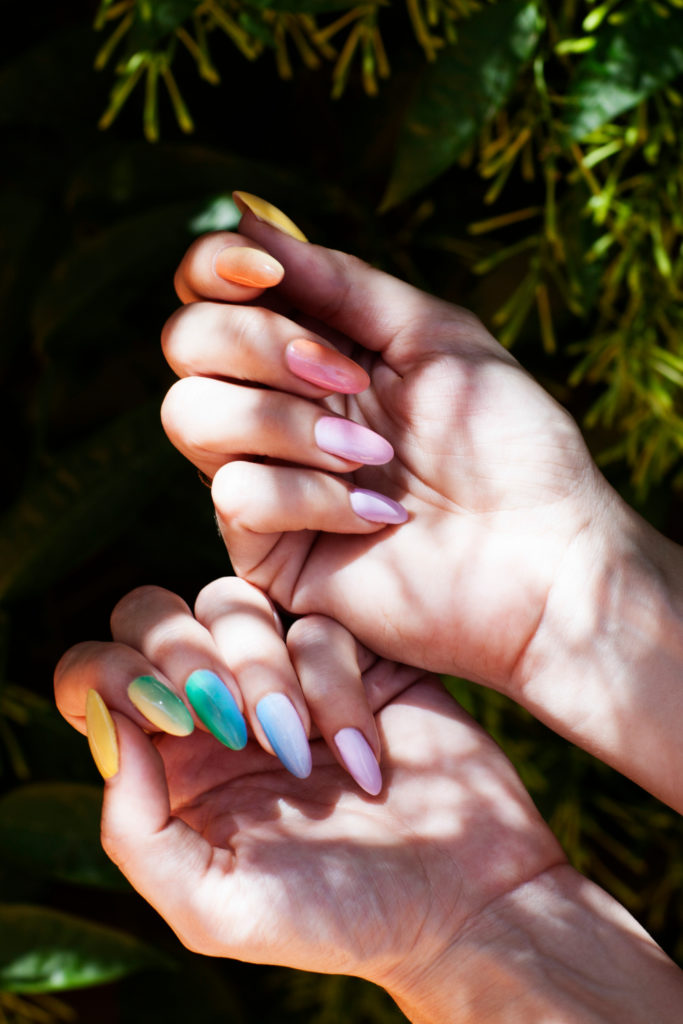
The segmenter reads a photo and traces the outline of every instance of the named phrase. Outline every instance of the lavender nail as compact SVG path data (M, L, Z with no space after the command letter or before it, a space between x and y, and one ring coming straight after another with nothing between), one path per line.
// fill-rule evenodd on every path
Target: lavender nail
M310 775L312 765L311 752L303 725L293 705L283 693L271 693L259 701L256 707L257 717L274 751L286 769L298 778L305 778Z
M379 794L382 788L382 779L379 766L371 747L363 735L358 729L347 727L337 732L334 738L336 746L343 761L350 774L361 788L369 794L375 796Z
M317 446L324 452L367 465L381 465L390 461L394 454L391 444L378 434L366 427L348 420L336 417L321 417L315 424L314 433Z
M354 511L359 517L371 522L390 524L402 524L408 519L408 513L402 505L383 495L371 490L356 488L350 494L350 503Z

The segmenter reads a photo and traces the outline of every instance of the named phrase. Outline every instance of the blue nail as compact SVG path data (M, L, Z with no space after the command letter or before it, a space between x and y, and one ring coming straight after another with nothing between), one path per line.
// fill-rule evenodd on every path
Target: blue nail
M218 675L208 669L201 669L193 672L186 681L185 690L188 699L198 717L214 736L225 745L234 750L242 749L247 744L247 730L245 721L231 693Z
M283 693L271 693L260 700L256 707L257 717L274 751L286 769L299 779L310 776L312 764L310 748L302 723L294 707L288 698Z

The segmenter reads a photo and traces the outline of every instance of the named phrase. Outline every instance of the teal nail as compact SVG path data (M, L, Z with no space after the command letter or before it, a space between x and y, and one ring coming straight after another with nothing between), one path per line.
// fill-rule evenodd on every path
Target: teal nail
M193 672L186 681L185 690L188 700L201 721L218 740L231 749L240 750L247 744L247 730L245 721L230 691L217 674L207 669L200 669Z
M152 676L139 676L128 685L128 697L143 716L161 731L177 736L186 736L194 731L194 722L190 713L181 699L164 684Z

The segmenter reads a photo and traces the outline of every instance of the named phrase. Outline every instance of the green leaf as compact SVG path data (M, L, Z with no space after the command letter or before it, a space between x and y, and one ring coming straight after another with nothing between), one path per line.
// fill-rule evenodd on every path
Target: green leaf
M0 861L17 864L26 871L68 882L127 891L128 884L103 851L100 841L101 787L75 783L45 782L29 784L11 791L0 799Z
M249 0L249 5L260 10L270 10L294 13L302 13L319 14L352 8L358 6L358 0Z
M384 211L408 198L454 164L477 138L483 126L503 105L513 89L522 67L534 53L540 34L541 20L537 4L515 0L502 0L463 23L457 43L441 53L435 62L427 67L406 115L390 180L379 210Z
M155 50L168 41L178 27L191 18L198 5L196 0L139 0L135 7L135 20L127 38L126 53L132 54L142 51Z
M624 23L616 25L607 24L599 35L595 49L580 62L574 79L567 92L564 122L570 140L579 141L591 132L635 106L683 72L683 28L680 15L672 15L667 18L659 16L646 4L640 4Z
M179 460L163 433L159 420L159 400L114 420L92 437L59 456L27 486L23 494L0 521L0 600L35 593L75 568L135 521L142 507L164 487L169 487Z
M141 969L171 967L171 960L131 935L54 910L36 906L17 904L0 904L0 990L28 993L58 991L106 983Z

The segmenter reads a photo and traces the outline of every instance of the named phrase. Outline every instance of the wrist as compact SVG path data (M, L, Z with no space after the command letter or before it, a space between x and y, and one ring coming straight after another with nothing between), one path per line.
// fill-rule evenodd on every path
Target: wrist
M414 1024L549 1024L672 1024L679 1019L683 996L683 974L625 910L609 896L566 864L550 869L489 905L431 964L415 963L404 968L396 978L381 982Z
M659 534L610 490L607 499L597 503L591 523L575 539L554 582L540 623L516 669L512 696L553 729L605 761L672 806L683 811L683 750L679 741L683 688L683 550Z

